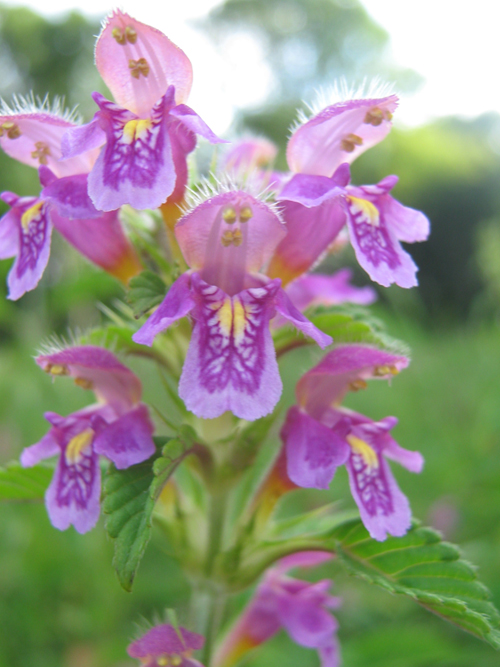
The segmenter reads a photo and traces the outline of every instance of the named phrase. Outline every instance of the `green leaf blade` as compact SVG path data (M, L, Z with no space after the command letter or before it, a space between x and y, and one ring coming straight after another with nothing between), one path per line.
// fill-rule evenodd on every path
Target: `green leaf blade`
M17 462L12 462L4 468L0 468L0 501L34 502L43 500L46 490L49 485L54 472L53 468L42 465L38 465L28 468L24 468Z

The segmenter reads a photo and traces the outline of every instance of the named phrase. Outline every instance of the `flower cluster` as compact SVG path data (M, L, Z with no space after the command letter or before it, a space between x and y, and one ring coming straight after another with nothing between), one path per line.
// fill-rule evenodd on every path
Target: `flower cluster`
M164 259L171 265L166 296L134 331L127 350L130 354L167 355L175 333L184 366L168 380L178 381L179 408L202 441L203 421L230 413L234 436L250 422L274 413L283 389L274 341L290 324L298 331L297 340L316 343L321 349L334 345L296 384L297 404L289 409L280 432L284 447L251 508L255 527L259 503L299 487L328 489L337 468L345 464L362 521L374 540L406 534L412 513L392 474L387 459L394 459L411 471L421 472L422 455L402 449L389 434L398 419L389 416L377 422L342 405L346 393L366 388L368 379L390 379L409 364L409 358L369 344L333 340L311 313L319 307L327 312L342 303L371 304L377 297L373 287L354 287L349 268L332 275L315 272L322 259L350 242L360 266L380 285L416 286L416 265L400 244L425 240L430 232L426 216L399 203L390 194L398 179L391 174L375 185L352 185L349 164L388 134L399 99L393 94L341 99L303 118L291 134L287 148L288 173L274 171L277 148L265 139L247 139L227 149L211 185L195 183L188 192L188 155L195 150L198 135L214 144L223 142L186 103L193 79L189 58L162 33L118 10L107 19L95 46L96 65L114 100L93 93L98 110L86 125L55 107L18 104L0 111L0 145L9 156L39 170L41 189L36 197L20 197L8 191L0 196L11 208L0 221L0 258L16 257L8 276L9 298L17 299L37 285L48 262L53 226L84 256L125 283L155 263L137 252L121 223L121 206L162 211L169 243ZM117 471L145 461L158 452L152 437L154 430L138 377L107 349L77 344L36 357L37 364L51 376L71 376L77 385L94 392L98 402L65 417L49 411L45 416L51 427L41 441L23 451L20 462L26 467L57 455L54 476L45 496L51 523L62 531L72 525L82 534L92 528L99 518L101 493L101 457L110 460ZM247 652L284 628L295 643L317 650L323 667L338 666L337 622L330 612L340 605L329 593L330 580L309 583L287 576L292 567L311 567L330 560L331 554L299 550L268 569L245 611L216 649L213 665L231 667ZM148 667L202 665L192 654L203 647L203 636L163 623L129 645L129 655ZM211 452L209 442L196 445L213 491L217 469L234 472L219 450ZM209 537L204 573L210 573L217 554ZM190 324L178 332L169 329L185 317ZM173 491L182 499L182 482ZM260 515L268 522L271 510Z

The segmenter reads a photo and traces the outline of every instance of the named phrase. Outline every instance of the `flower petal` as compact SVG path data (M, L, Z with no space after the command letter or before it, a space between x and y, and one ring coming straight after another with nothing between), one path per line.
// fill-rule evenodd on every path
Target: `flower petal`
M300 410L296 407L292 407L288 412L285 424L281 432L281 436L287 448L288 474L291 480L299 486L306 488L312 488L327 489L334 476L337 467L345 463L350 453L349 448L341 436Z
M37 443L29 447L25 448L21 454L20 460L22 467L30 467L36 465L42 460L60 454L61 449L55 434L54 429L50 429L48 433Z
M49 260L52 229L52 224L49 214L49 207L45 202L33 198L21 198L11 211L17 217L19 241L17 257L8 275L9 299L17 300L27 292L35 288L40 280Z
M284 285L311 268L325 252L340 232L346 221L346 214L340 197L327 201L319 206L312 208L308 208L298 203L283 201L282 206L283 216L286 222L287 234L278 246L269 266L267 273L272 278L281 278Z
M333 637L331 641L325 646L318 647L318 652L320 657L321 663L321 667L340 667L341 662L340 655L340 650L339 643L336 637Z
M184 101L188 98L192 83L192 66L187 56L160 31L136 20L120 10L115 10L108 18L96 44L95 53L96 66L101 76L112 93L117 103L139 116L148 115L151 109L165 93L170 85L175 86L177 104Z
M13 257L17 255L19 251L19 219L17 213L13 210L9 210L0 220L0 259L5 259Z
M177 655L196 650L200 650L204 644L204 638L200 635L189 631L181 627L177 628L167 624L161 624L152 628L141 637L128 646L127 651L130 657L137 658L159 657L165 655Z
M310 337L323 349L332 343L333 339L328 335L321 331L311 322L296 308L283 289L279 289L276 295L275 304L276 311L296 328L306 335Z
M156 335L165 330L176 321L189 314L196 304L191 292L190 284L191 280L191 276L186 273L180 276L172 285L168 291L165 298L158 308L149 318L146 322L132 337L135 343L151 346Z
M98 434L94 442L94 451L98 454L105 456L113 462L118 469L124 469L148 459L155 453L156 449L151 436L154 428L149 418L148 411L145 405L141 404L137 408L126 413L117 420L110 424Z
M91 154L69 160L62 161L61 143L63 135L76 125L54 114L39 112L33 112L0 116L0 144L3 150L11 157L21 162L37 169L42 165L47 165L56 176L60 177L89 172L97 155ZM13 133L11 125L16 128ZM4 129L8 124L9 130Z
M137 209L158 208L173 191L175 183L175 170L167 125L167 115L174 89L170 88L161 100L151 109L149 118L145 119L136 118L129 112L108 101L96 93L94 98L101 108L100 116L102 125L106 130L107 141L98 158L88 178L88 193L97 209L108 211L114 210L127 203Z
M362 99L345 101L329 106L299 127L293 134L288 143L287 152L287 159L291 170L298 173L331 176L340 163L351 162L362 153L382 140L390 130L392 114L397 106L398 100L395 94L387 97L376 99Z
M106 141L106 134L101 127L99 112L97 112L92 121L84 125L71 127L64 132L61 142L61 152L63 160L67 160L96 149L102 146ZM94 159L88 170L89 172L93 165Z
M216 136L208 126L195 111L185 104L179 104L170 110L170 115L175 117L188 129L194 133L201 136L213 144L222 143L229 143L226 141Z
M344 268L331 275L313 274L306 274L299 277L286 286L285 291L296 307L302 312L311 307L320 305L329 306L347 302L364 305L368 305L374 302L377 297L376 292L370 287L357 288L349 283L353 273L350 269Z
M55 206L60 215L70 219L77 218L95 218L103 214L94 207L94 206L88 194L87 174L78 174L80 175L69 176L53 180L42 189L41 198L49 202Z
M339 403L349 390L360 388L355 382L374 378L383 379L388 379L409 365L409 359L402 355L396 355L364 345L343 345L335 348L324 356L320 363L303 375L297 384L296 393L299 404L306 409L309 414L319 419L328 408L334 403Z
M229 410L238 417L249 420L255 420L271 412L278 401L282 390L282 386L269 327L269 321L274 312L274 301L279 285L279 281L272 281L264 287L245 290L231 298L221 290L200 280L195 273L193 279L193 291L196 302L196 308L193 314L195 323L179 386L179 394L188 409L203 418L214 418Z
M61 530L65 530L72 524L79 533L89 532L95 525L99 517L100 509L101 474L98 457L90 447L80 453L77 463L69 463L66 458L65 453L61 454L54 476L45 496L46 504L50 520L53 526Z
M99 217L87 219L70 220L51 210L51 219L58 232L85 257L119 279L126 284L131 277L138 274L143 268L133 247L124 234L118 215L118 211L99 212Z
M427 239L430 233L430 223L428 219L422 212L403 205L392 197L387 194L383 199L380 205L382 214L398 240L410 243L424 241Z
M68 375L79 380L81 385L87 383L101 401L114 407L118 415L128 411L140 401L142 389L139 378L129 369L118 361L116 356L108 350L95 346L87 345L70 347L51 354L41 355L36 358L37 364L45 371L54 375Z
M284 186L276 199L295 202L303 205L309 208L318 206L331 199L345 195L345 186L349 183L350 177L349 165L345 163L340 165L332 177L310 175L306 174L295 174Z
M280 600L279 611L280 620L293 641L302 646L310 648L319 648L330 641L338 626L335 618L314 599L308 599L308 592L306 588L303 593L293 597L285 596Z
M201 276L205 281L218 287L231 296L244 289L246 273L258 273L270 259L277 245L286 236L286 229L272 208L244 191L237 190L217 194L197 206L180 220L175 229L175 234L187 263L192 269L200 270ZM234 234L239 238L233 242Z

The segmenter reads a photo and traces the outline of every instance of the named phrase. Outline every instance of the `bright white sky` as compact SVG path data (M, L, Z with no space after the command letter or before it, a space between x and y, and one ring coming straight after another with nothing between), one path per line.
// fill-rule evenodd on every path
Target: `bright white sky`
M425 83L411 98L403 99L397 115L399 121L409 125L419 124L441 115L458 114L471 117L490 110L500 111L500 56L498 32L500 21L500 0L475 0L471 3L458 0L363 0L365 7L374 19L390 33L391 42L387 57L397 64L414 69L425 78ZM185 22L204 16L219 0L121 0L119 6L143 22L150 23L164 32L187 53L193 63L195 80L190 103L217 133L223 133L230 123L236 107L260 104L272 89L272 80L259 47L250 37L235 35L221 53L201 34ZM1 0L8 5L27 5L44 14L52 15L76 8L95 15L111 10L116 4L107 0L22 0Z

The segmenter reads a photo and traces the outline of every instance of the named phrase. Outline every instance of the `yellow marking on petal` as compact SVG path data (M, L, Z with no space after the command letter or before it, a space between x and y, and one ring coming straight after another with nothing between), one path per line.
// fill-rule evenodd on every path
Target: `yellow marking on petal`
M218 312L218 317L221 331L224 336L229 337L231 330L233 318L231 299L227 297L224 301Z
M232 207L228 207L223 210L222 216L223 220L228 224L232 224L236 222L237 216L235 209Z
M143 139L151 129L152 123L150 119L133 119L126 123L123 129L123 136L125 143L130 144L134 141L138 139Z
M240 300L236 298L233 302L233 332L235 343L238 346L243 339L245 331L246 319L246 313L244 308Z
M170 661L171 659L171 664L173 667L177 667L182 664L183 660L183 659L181 656L177 655L172 655Z
M251 207L249 206L244 206L240 211L240 213L239 218L241 223L245 223L249 221L253 216L253 212Z
M88 428L71 439L66 448L65 454L65 458L68 465L75 465L81 460L83 452L92 442L94 435L94 429Z
M168 656L160 656L156 661L158 666L162 667L170 665L169 664L169 660Z
M5 133L9 139L15 139L22 135L19 126L15 123L11 121L5 121L0 127L0 137L4 136Z
M52 364L48 363L44 368L45 372L49 373L55 376L64 376L69 374L67 366L58 364Z
M368 386L366 381L360 378L359 378L350 382L348 386L349 390L356 392L367 388L367 386Z
M125 45L126 43L126 39L124 31L120 28L119 27L115 27L112 31L112 37L115 39L117 43L121 45Z
M360 455L367 466L372 469L375 469L379 467L379 463L377 454L373 448L369 444L357 437L349 434L346 439L354 453Z
M139 79L142 73L143 77L147 77L150 70L150 66L145 58L141 58L137 60L131 59L129 61L129 66L130 72L132 77Z
M373 375L376 377L383 377L389 375L397 375L399 372L398 368L394 365L380 365L374 367Z
M127 41L132 44L135 44L137 40L137 34L136 30L132 27L128 25L125 29L125 36Z
M78 386L84 389L88 390L93 389L93 382L85 378L80 377L76 377L75 379L74 377L74 383Z
M340 145L342 150L349 153L353 152L356 146L360 146L363 144L363 140L360 136L350 133L344 137L341 141Z
M39 202L25 211L22 215L21 220L21 224L25 232L29 227L32 221L40 216L40 212L44 202Z
M378 227L380 223L380 215L378 210L374 204L368 200L351 196L349 196L348 199L353 214L361 213L362 217L362 221L375 227Z

